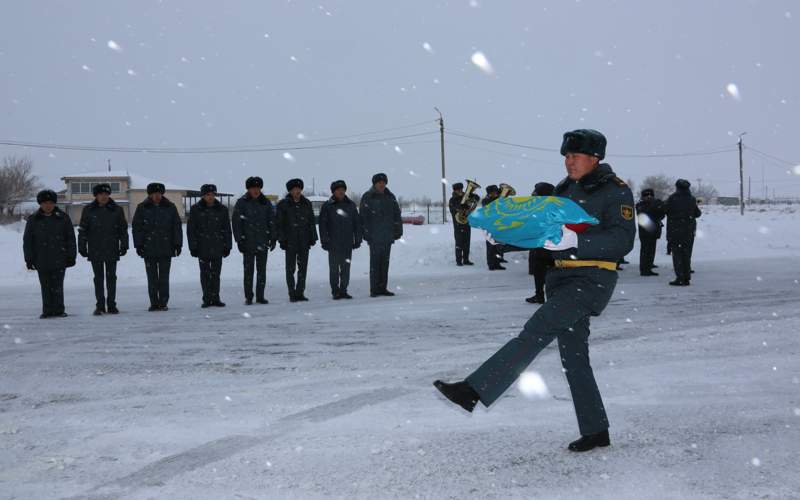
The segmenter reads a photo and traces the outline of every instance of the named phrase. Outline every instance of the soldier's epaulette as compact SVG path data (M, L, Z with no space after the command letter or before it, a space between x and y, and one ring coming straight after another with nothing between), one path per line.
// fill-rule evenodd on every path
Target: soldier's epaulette
M614 183L619 187L627 187L627 186L626 182L621 179L620 178L615 176L613 179Z

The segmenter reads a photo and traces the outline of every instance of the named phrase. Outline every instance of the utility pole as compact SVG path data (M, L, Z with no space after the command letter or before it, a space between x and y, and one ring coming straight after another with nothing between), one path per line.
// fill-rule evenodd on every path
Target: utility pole
M445 158L444 131L444 125L442 113L437 107L433 107L439 115L440 138L441 152L441 173L442 195L442 215L443 223L447 223L447 212L446 187Z
M107 166L109 174L111 171L111 162L110 157L107 161Z
M751 204L751 191L752 181L751 176L748 176L748 204Z
M744 210L745 206L744 201L743 169L743 142L742 137L748 132L744 132L739 135L738 145L739 159L739 170L740 204L740 214L744 216Z

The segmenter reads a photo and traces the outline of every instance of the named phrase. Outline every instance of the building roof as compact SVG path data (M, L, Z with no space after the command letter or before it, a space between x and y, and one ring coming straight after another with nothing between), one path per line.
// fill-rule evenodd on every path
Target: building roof
M63 175L61 179L67 181L73 179L91 178L96 179L129 179L129 189L134 190L146 190L148 184L155 182L160 182L164 184L166 190L179 191L189 191L193 189L165 181L152 179L138 174L125 171L113 171L100 171Z

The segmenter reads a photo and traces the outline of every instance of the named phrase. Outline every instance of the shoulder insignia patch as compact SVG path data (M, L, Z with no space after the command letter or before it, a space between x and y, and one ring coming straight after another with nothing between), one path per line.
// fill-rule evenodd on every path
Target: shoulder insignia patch
M621 215L623 219L628 220L628 221L633 219L634 213L633 207L632 207L628 205L621 205Z

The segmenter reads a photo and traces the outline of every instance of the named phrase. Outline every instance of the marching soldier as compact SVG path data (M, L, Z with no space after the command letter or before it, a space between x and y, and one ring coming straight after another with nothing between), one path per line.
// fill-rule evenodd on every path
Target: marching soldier
M639 238L640 242L640 258L639 267L641 276L659 276L653 271L654 265L654 260L656 253L657 241L661 236L662 232L664 213L664 203L655 197L654 189L649 188L641 190L641 199L636 205Z
M585 451L610 444L606 412L589 362L588 343L590 317L600 315L610 300L617 281L616 262L632 248L635 235L633 199L630 189L614 173L609 165L599 163L605 155L606 138L595 130L577 130L565 134L561 149L568 175L555 189L555 195L576 201L591 215L599 219L599 224L578 233L564 227L562 240L557 244L548 241L544 248L551 251L556 267L547 273L548 299L527 322L519 335L510 341L465 380L451 384L436 380L435 386L451 401L471 412L479 401L488 407L497 400L548 344L557 340L565 373L569 384L580 430L582 437L569 445L570 451Z
M318 238L312 204L302 193L305 183L300 179L291 179L285 184L288 192L285 198L278 203L276 218L277 237L281 248L285 251L286 261L286 279L290 302L308 301L304 294L310 246L314 246ZM295 270L297 270L297 278L295 282Z
M506 268L501 265L501 260L502 256L500 252L501 244L494 244L487 240L486 243L486 251L488 270L505 270ZM485 206L500 197L500 190L497 185L489 185L486 189L486 195L481 202L481 206Z
M372 182L372 188L362 195L359 210L362 220L363 238L368 243L370 251L370 297L387 296L396 295L388 289L388 275L391 247L395 241L401 238L403 234L401 211L395 195L387 188L388 178L383 172L373 175Z
M471 228L469 224L461 224L456 219L456 215L461 207L461 203L464 195L463 188L463 183L453 183L453 193L449 201L449 208L453 224L455 241L455 248L456 262L457 266L469 265L467 266L475 265L469 259L471 236ZM471 192L470 198L476 200L480 199L477 194Z
M81 216L78 235L78 250L81 256L89 260L93 268L96 305L93 315L114 314L119 313L116 303L116 271L118 259L126 254L129 246L128 225L122 208L110 197L111 187L106 182L93 186L94 201L83 208Z
M187 224L187 237L190 254L198 259L200 271L200 278L203 295L201 307L206 308L211 306L224 307L225 305L220 298L220 277L223 258L230 256L232 244L232 236L231 225L228 208L216 198L217 190L216 186L212 184L204 184L201 188L201 200L192 206L190 212Z
M172 258L180 255L183 242L182 224L176 206L164 196L165 188L162 183L150 183L147 187L148 197L137 206L132 223L133 239L137 254L144 259L146 269L150 302L149 311L167 311L169 296L169 276Z
M355 203L346 196L347 187L344 180L336 180L331 185L332 197L322 205L319 216L319 233L322 249L328 252L330 284L333 300L352 299L347 290L349 284L351 260L353 250L360 247L362 240L361 220Z
M668 284L675 286L689 286L691 278L691 258L696 230L696 219L702 216L695 197L691 193L689 180L679 179L676 183L676 190L668 199L665 205L665 211L667 218L667 237L671 251L676 279Z
M267 258L269 252L275 249L277 240L274 224L274 208L269 199L262 194L263 180L259 177L249 177L245 183L247 192L236 202L232 218L232 227L233 235L243 259L244 275L243 279L245 300L247 305L252 305L254 296L253 287L253 274L256 273L255 300L257 304L267 304L269 300L265 298Z
M39 318L66 317L64 302L63 282L66 268L73 267L76 262L76 243L73 225L68 215L56 206L57 194L51 190L42 190L36 196L40 208L28 218L23 237L24 258L28 270L37 270L41 289L43 311Z
M529 267L534 277L535 289L535 294L531 297L526 298L526 302L533 304L543 304L545 301L545 280L548 269L553 266L553 260L548 251L544 249L538 248L529 251ZM546 182L541 182L536 184L533 192L533 196L552 196L554 191L554 186Z

